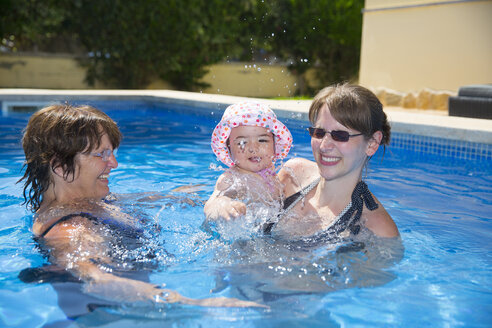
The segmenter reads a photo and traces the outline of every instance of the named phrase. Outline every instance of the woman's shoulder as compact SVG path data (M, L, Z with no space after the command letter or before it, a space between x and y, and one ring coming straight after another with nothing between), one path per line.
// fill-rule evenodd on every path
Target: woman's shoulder
M66 235L69 236L70 232L71 231L76 228L80 229L82 227L88 227L89 224L93 224L89 221L96 221L96 218L87 214L81 213L75 213L59 217L53 217L47 220L35 220L34 224L32 229L35 236L40 237L54 237L59 238Z
M296 169L302 169L315 167L317 166L316 163L310 160L303 158L297 157L299 158L293 158L288 160L283 166L284 168L286 167L290 167Z
M319 176L318 168L316 163L307 159L301 158L295 158L287 161L282 167L278 174L279 180L284 184L296 184L304 185L311 182Z
M44 209L42 209L35 214L32 229L35 236L43 236L50 232L59 230L59 226L68 227L72 225L80 226L78 225L89 223L89 221L97 221L95 214L89 214L91 213L102 212L96 209L101 205L96 205L92 203L88 202L81 203L77 203L54 206ZM111 205L105 205L109 207Z
M364 225L375 234L380 237L390 238L399 236L399 232L397 227L395 223L392 218L379 201L377 201L378 205L379 205L377 209L373 211L365 210L364 217Z

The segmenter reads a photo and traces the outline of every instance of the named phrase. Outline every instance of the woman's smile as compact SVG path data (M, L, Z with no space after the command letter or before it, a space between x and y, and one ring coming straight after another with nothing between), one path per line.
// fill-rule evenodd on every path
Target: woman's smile
M341 158L339 157L327 156L321 155L320 165L321 164L326 166L330 166L338 164L341 160Z
M101 174L98 178L98 179L103 180L105 180L105 182L108 182L109 177L109 173L105 173Z

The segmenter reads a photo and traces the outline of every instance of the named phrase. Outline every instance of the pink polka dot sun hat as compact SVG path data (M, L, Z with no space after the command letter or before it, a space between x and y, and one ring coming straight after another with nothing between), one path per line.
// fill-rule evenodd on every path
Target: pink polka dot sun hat
M230 167L234 165L227 143L232 128L240 126L254 126L267 128L274 135L275 145L275 156L274 160L280 160L286 157L292 145L292 135L286 126L278 120L275 114L267 105L257 103L244 102L231 105L225 110L221 120L214 129L211 140L211 146L214 153L220 161Z

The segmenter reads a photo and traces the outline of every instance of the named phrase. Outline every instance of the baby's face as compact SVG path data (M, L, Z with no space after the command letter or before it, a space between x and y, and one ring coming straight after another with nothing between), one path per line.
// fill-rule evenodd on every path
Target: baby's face
M271 167L275 154L275 145L273 135L267 128L251 126L240 126L231 129L231 133L229 139L229 145L232 158L236 166L242 169L252 172L257 172L267 168Z

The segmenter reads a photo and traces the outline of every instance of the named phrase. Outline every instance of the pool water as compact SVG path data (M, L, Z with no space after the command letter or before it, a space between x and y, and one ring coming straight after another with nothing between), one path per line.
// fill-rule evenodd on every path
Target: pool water
M119 167L111 173L110 184L112 193L130 195L120 204L129 211L156 220L163 229L154 236L161 242L155 244L170 254L149 277L153 283L162 283L188 297L228 296L256 300L268 305L271 309L201 308L174 305L154 306L139 304L97 310L69 324L73 326L136 327L186 326L217 327L337 327L341 326L358 327L489 327L492 322L492 228L490 224L492 209L492 164L490 160L466 160L388 148L383 157L380 151L371 161L366 180L371 190L385 206L399 227L404 250L401 259L384 249L398 244L374 241L381 264L356 250L345 252L323 248L295 251L276 245L264 238L225 240L204 231L201 226L204 217L201 205L212 192L216 179L222 172L210 148L210 135L224 108L210 110L136 102L91 102L95 106L104 110L119 124L124 136L118 155ZM64 313L58 305L58 295L50 283L24 283L17 278L22 269L38 267L46 263L33 240L30 230L32 216L22 205L22 185L15 182L20 178L24 156L19 142L30 113L8 113L0 119L0 327L36 327L67 324ZM292 132L295 145L289 156L312 158L306 122L298 119L297 115L286 114L282 119ZM171 196L152 202L138 203L132 195L151 191ZM174 188L187 185L200 185L193 194L171 193Z

